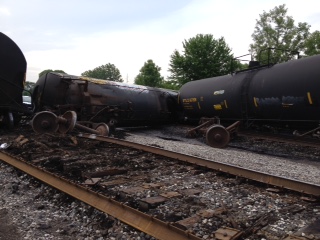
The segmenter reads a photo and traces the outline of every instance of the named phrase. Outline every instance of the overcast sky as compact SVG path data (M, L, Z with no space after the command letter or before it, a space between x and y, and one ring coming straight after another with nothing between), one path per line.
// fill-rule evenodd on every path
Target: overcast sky
M294 17L295 23L306 22L311 25L311 31L320 30L320 0L294 0L283 1L269 0L223 0L111 0L0 0L0 31L7 35L16 42L23 52L26 58L28 66L27 73L27 81L36 81L40 72L47 69L58 69L74 75L79 75L83 72L108 63L112 63L119 69L124 80L132 83L142 66L148 59L152 59L161 69L161 73L165 78L169 75L168 71L170 56L175 49L182 51L182 42L198 34L212 34L216 39L223 36L235 56L247 54L256 21L264 10L268 12L276 6L285 4L288 9L288 15Z

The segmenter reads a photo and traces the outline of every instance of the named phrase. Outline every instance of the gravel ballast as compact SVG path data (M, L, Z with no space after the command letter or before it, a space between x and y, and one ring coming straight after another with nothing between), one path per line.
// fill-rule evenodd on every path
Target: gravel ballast
M142 131L130 133L126 136L126 140L152 146L160 147L172 151L176 151L185 154L196 156L214 161L242 167L279 176L320 185L320 161L312 161L304 158L299 160L296 159L295 155L299 154L299 152L290 151L291 158L278 157L269 155L259 154L228 147L224 149L213 148L208 146L199 139L187 139L183 137L183 133L187 131L180 130L178 131L171 127L166 130L154 130ZM313 152L309 152L309 159L312 159ZM175 139L173 140L166 140L168 139Z
M38 182L1 162L0 167L0 239L102 239L153 239L153 238L130 227L109 216L54 190L49 187ZM312 160L312 152L308 159L286 158L254 153L249 151L240 150L229 147L225 149L214 149L205 145L201 139L184 139L181 129L175 133L175 129L170 127L165 129L148 129L136 131L125 132L124 136L126 140L163 148L216 161L249 168L260 171L311 183L320 184L320 162ZM245 205L245 199L238 203L251 214L255 214L257 205L263 206L263 200L258 194L253 196L252 203ZM284 231L291 233L289 218L277 221L272 227L274 231L279 232L279 240ZM318 205L313 209L311 221L320 218L320 209ZM219 198L223 199L223 195L217 196L215 191L207 192L213 196L204 196L209 199ZM301 220L297 217L298 227L303 228L309 223ZM186 182L186 188L191 184ZM225 195L230 190L226 189ZM227 200L233 202L233 198ZM301 236L306 235L301 232Z

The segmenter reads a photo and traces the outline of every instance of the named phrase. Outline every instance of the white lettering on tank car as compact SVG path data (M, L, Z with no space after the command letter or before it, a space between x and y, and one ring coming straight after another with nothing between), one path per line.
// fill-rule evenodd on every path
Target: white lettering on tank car
M224 94L225 90L219 90L217 91L216 91L212 94L215 95L220 95Z

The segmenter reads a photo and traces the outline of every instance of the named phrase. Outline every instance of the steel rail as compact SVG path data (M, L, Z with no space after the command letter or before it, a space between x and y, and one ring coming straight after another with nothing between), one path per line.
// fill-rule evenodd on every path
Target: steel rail
M89 134L81 133L77 136L85 138L112 143L132 148L149 152L163 156L198 165L202 166L222 172L241 177L283 188L306 194L308 194L316 197L320 197L320 185L303 182L296 180L278 176L273 175L240 167L237 166L200 158L194 156L188 155L159 148L145 145L115 138L93 135L95 134Z
M170 223L164 222L151 216L139 211L98 193L94 192L87 188L78 185L38 167L32 165L24 160L13 157L4 152L0 151L0 159L18 169L63 192L104 212L135 228L152 236L158 239L162 239L167 240L167 239L182 240L198 240L202 239L191 234L187 231L184 231L174 226Z
M276 135L269 133L258 133L250 131L242 131L237 133L238 136L243 136L247 137L263 139L269 141L276 141L285 143L289 143L298 144L302 146L313 147L320 147L320 144L319 139L310 138L308 139L301 137L296 136Z

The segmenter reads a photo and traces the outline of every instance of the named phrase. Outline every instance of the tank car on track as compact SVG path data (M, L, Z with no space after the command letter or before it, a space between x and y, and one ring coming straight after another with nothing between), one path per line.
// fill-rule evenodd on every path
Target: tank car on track
M36 111L49 110L56 114L63 114L69 111L73 111L77 113L78 120L82 122L92 122L96 123L101 122L108 124L109 127L115 126L137 126L162 124L172 122L176 107L176 101L177 93L173 91L142 86L128 84L111 81L51 72L39 78L35 86L33 96L35 100Z
M0 32L0 98L0 117L1 123L3 123L11 128L19 121L21 114L28 114L32 112L23 104L23 99L22 97L23 93L26 74L27 63L25 58L22 52L15 42L8 37L4 34Z
M224 122L230 122L241 121L243 125L248 126L257 122L261 123L280 124L296 126L317 127L320 121L320 55L303 58L273 65L269 64L262 66L255 66L244 71L240 71L233 74L189 82L182 86L179 92L178 100L183 109L184 117L198 120L202 117L212 118L214 117Z

